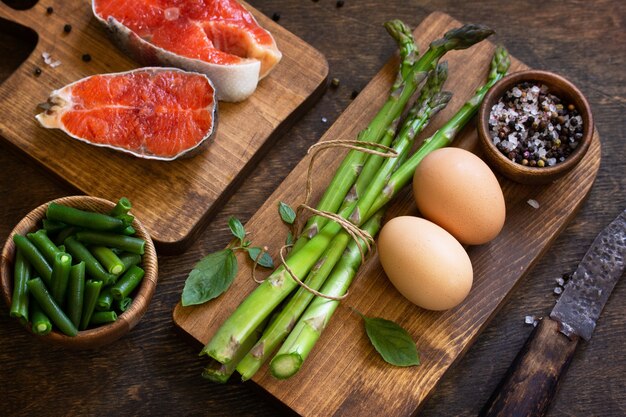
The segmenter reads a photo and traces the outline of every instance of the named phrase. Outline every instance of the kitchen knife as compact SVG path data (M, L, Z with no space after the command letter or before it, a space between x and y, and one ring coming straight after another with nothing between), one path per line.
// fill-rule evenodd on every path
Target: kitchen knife
M548 318L541 320L528 339L504 377L479 415L486 417L501 416L513 417L522 416L543 416L547 412L549 404L555 392L561 375L566 372L580 338L589 340L594 329L598 318L612 290L624 271L626 252L626 210L625 210L598 235L578 266Z

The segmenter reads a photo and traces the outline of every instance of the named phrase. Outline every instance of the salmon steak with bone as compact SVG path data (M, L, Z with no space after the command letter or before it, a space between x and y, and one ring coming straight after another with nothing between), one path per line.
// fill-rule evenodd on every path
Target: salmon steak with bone
M219 100L234 102L242 101L254 92L260 79L267 75L282 57L270 32L260 26L250 12L242 5L234 0L92 0L93 11L97 19L107 27L117 44L132 57L144 65L157 65L177 67L206 74L213 82Z

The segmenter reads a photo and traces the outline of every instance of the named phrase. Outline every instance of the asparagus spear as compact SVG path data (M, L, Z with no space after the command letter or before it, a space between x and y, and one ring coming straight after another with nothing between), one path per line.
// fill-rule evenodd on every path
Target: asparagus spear
M248 354L243 359L236 368L244 380L251 378L283 339L288 335L297 319L307 307L314 295L306 289L300 288L292 297L283 310L268 328L264 331L263 335ZM398 137L395 142L396 146L402 154L408 153L415 137L425 127L432 116L447 104L451 96L450 93L440 93L442 85L447 77L447 64L440 64L429 76L427 82L418 99L410 111ZM319 289L333 269L351 240L349 235L344 231L333 238L332 242L307 277L305 283L315 290ZM389 170L398 165L392 160L384 163L389 166ZM381 175L384 180L388 171L384 171Z
M415 64L417 59L418 49L410 30L401 20L391 20L384 25L388 32L397 42L401 61L396 79L390 90L388 98L386 102L369 124L358 136L358 141L373 143L378 143L388 146L393 139L403 110L406 104L426 75L430 67L424 63L419 71ZM337 170L330 184L316 206L318 210L336 212L356 178L361 173L368 175L375 167L373 163L367 164L366 160L371 159L367 153L355 150L350 150ZM298 250L324 226L328 219L318 216L311 216L307 222L300 237L294 246L292 253Z
M276 355L270 362L270 370L272 375L280 379L288 378L297 372L310 353L340 302L316 296L293 329ZM361 264L361 257L357 246L357 242L353 240L349 244L341 259L336 265L327 281L321 289L322 293L338 297L346 293ZM379 231L384 210L381 210L371 217L362 227L374 236Z
M210 341L202 350L201 354L206 354L223 364L229 363L238 355L241 345L282 300L290 294L297 284L290 276L282 264L260 285L248 296L222 325ZM492 31L482 26L466 25L460 28L447 32L442 39L433 42L426 53L415 64L417 69L428 68L446 52L451 49L462 49L466 48L490 35ZM329 222L314 238L310 240L299 250L292 252L287 262L294 274L300 277L306 276L330 243L332 239L340 230L340 226L334 222ZM355 224L361 225L366 219L361 215L368 212L375 196L370 192L365 200L361 200L355 205L350 205L340 213L342 217L347 218L352 214L353 210L358 212L355 218L360 218ZM377 181L372 181L372 186L382 188L387 179L378 177ZM351 186L352 180L347 188Z
M390 201L404 185L410 181L417 166L426 155L436 149L449 145L456 135L475 114L489 89L498 81L505 76L510 66L510 58L506 49L499 45L494 52L487 81L484 85L478 88L472 98L464 104L450 120L429 138L425 140L420 148L404 163L394 172L384 190L377 198L370 209L370 213L374 213Z
M264 328L268 320L266 320L261 323L249 337L241 344L242 348L238 352L239 357L229 363L223 364L213 359L211 359L203 371L202 376L203 378L211 380L215 382L226 383L235 370L235 365L248 350L252 348L255 343L261 335Z
M459 28L448 31L442 38L432 42L425 54L418 60L412 64L415 58L416 50L411 32L400 20L394 20L384 24L387 30L399 44L402 61L396 81L392 87L389 98L378 113L372 120L369 125L359 136L358 141L378 143L383 137L389 138L388 128L396 125L408 101L427 74L445 53L454 49L465 49L493 34L493 30L481 25L465 25ZM351 151L342 163L318 204L318 209L326 211L336 212L357 177L364 162L367 158L367 154L357 151ZM327 219L318 216L314 216L309 219L304 229L301 237L294 246L292 254L297 251L325 225Z
M440 129L430 138L426 140L417 152L403 164L399 168L392 176L384 193L376 201L371 209L378 213L386 204L409 181L417 165L425 155L435 149L448 145L457 133L470 119L477 109L489 88L506 73L510 64L508 54L504 48L498 47L491 64L491 69L486 84L478 89L473 97ZM337 301L316 297L301 317L284 343L270 363L270 370L275 377L283 379L291 376L296 373L316 343L338 305ZM361 261L359 256L346 256L341 260L325 283L321 290L322 293L338 297L345 294Z

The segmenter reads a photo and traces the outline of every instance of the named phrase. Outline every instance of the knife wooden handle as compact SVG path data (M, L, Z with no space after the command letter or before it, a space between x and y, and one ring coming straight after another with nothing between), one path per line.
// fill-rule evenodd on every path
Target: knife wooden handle
M535 416L544 416L555 393L561 375L566 371L573 356L578 342L578 338L571 340L559 331L559 323L549 318L544 318L533 331L502 380L479 415L485 417L504 416L508 417Z

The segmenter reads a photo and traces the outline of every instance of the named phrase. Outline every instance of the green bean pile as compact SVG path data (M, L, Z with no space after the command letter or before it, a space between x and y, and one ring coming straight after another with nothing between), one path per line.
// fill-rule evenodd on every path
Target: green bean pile
M108 214L85 211L54 203L49 204L41 229L23 236L17 234L12 237L16 247L14 270L14 283L10 315L22 321L31 323L33 334L46 335L55 327L65 335L76 336L80 330L114 322L118 314L128 309L132 301L130 296L142 280L145 271L140 267L146 241L135 236L136 232L132 225L134 218L129 212L132 203L124 196Z

